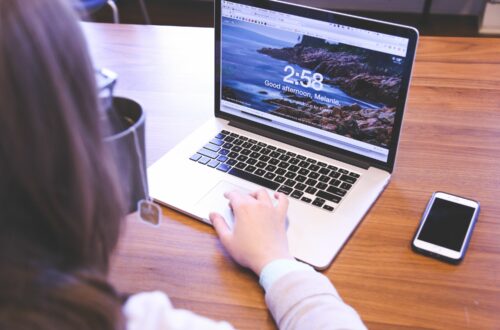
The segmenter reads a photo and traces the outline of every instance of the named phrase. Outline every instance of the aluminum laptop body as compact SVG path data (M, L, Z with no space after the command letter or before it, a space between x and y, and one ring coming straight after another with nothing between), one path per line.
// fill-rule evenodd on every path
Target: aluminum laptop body
M320 269L328 267L390 180L394 167L418 36L418 32L413 28L270 0L215 1L215 117L191 134L148 169L150 195L157 201L207 223L209 211L219 211L232 226L232 214L222 194L230 189L248 192L264 187L270 192L276 189L289 195L288 227L287 231L291 252L298 259Z

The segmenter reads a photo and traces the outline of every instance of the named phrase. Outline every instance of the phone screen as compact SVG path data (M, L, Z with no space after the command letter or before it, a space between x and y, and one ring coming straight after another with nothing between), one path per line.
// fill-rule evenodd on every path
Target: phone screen
M475 210L474 208L438 198L436 198L429 212L426 220L417 239L430 243L450 249L455 251L460 252Z

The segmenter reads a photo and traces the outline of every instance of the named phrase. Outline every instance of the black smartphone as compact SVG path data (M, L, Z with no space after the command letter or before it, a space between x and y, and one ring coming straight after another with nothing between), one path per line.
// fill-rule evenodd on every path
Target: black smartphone
M479 202L465 198L442 192L435 192L432 196L424 212L418 228L412 242L412 247L414 251L448 262L456 264L460 262L463 258L467 249L475 223L478 217L480 207Z

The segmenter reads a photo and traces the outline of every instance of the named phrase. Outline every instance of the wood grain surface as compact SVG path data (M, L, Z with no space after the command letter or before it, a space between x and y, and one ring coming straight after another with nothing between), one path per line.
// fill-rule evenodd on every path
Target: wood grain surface
M345 301L354 306L370 329L500 329L500 39L450 38L422 37L419 44L395 172L391 182L332 265L324 274L330 278ZM141 222L133 215L128 218L113 260L111 279L118 289L130 293L148 290L165 290L177 307L189 309L211 318L227 320L239 329L274 329L275 325L265 306L263 294L254 275L234 263L223 249L211 227L165 208L163 223L157 228ZM108 67L120 74L116 94L132 98L140 102L147 112L147 156L149 166L191 131L208 119L213 113L213 29L99 24L85 23L84 28L96 66ZM457 267L413 253L409 245L428 199L436 189L480 200L482 209L465 260Z

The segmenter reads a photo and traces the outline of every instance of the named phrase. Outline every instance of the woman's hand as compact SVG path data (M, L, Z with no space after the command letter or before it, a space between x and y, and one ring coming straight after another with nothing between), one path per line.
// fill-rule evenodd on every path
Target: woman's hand
M210 219L223 245L236 262L245 267L251 268L258 276L264 266L275 259L292 258L288 248L288 243L286 233L286 217L288 205L288 201L284 194L278 193L274 195L278 202L274 205L266 190L262 189L247 196L237 192L229 192L225 194L234 213L234 221L233 230L230 229L222 216L214 212L209 215Z

